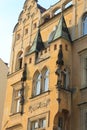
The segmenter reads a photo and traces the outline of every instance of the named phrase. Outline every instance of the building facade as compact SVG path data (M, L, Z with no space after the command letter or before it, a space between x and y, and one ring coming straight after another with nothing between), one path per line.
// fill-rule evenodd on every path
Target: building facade
M4 63L4 62L0 57L0 98L1 96L0 101L0 130L1 130L2 122L3 114L5 99L6 94L7 82L7 77L8 71L8 67L6 63Z
M87 42L87 0L61 0L59 1L48 9L47 10L38 4L38 2L34 0L26 0L24 4L23 9L19 16L18 21L14 28L13 33L12 47L10 65L10 72L8 76L8 81L6 95L2 128L2 130L87 130Z

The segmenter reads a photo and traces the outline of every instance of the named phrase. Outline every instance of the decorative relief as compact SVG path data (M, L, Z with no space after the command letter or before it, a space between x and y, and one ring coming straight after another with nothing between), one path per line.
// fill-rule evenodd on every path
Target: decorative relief
M29 109L30 112L32 112L36 110L41 108L46 107L49 105L50 101L50 99L48 99L42 102L40 102L30 106Z

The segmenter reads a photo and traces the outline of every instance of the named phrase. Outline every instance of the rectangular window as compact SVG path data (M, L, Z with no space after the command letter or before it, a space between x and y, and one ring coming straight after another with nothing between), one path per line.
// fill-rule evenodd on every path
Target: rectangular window
M46 118L40 118L42 119L38 119L36 120L31 122L31 130L38 130L44 128L46 128Z
M12 107L12 113L16 113L20 112L20 90L17 90L13 89L13 94Z
M38 116L34 116L30 118L29 117L28 124L28 130L46 130L49 125L49 116L50 112L46 112L46 113L39 114L39 116L37 115Z

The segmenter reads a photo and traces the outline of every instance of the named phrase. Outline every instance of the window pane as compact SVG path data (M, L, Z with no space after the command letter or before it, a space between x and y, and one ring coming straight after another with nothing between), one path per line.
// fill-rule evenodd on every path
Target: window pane
M46 119L44 118L39 120L41 121L39 122L40 124L40 128L45 128L46 126Z
M40 90L41 82L40 84L41 76L40 74L37 78L36 85L36 95L39 95L40 94Z
M36 121L32 122L31 127L32 130L34 130L38 128L38 123L39 122Z
M84 35L87 34L87 16L86 16L83 21L83 33Z
M15 112L19 112L20 110L20 100L18 98L17 102L17 106L16 110L18 111Z
M48 90L49 80L49 76L48 78L49 74L49 71L47 70L45 74L44 84L44 88L46 92Z

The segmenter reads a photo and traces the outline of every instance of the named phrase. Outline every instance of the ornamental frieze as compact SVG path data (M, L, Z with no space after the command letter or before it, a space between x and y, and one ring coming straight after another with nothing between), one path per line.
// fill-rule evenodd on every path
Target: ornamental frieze
M50 99L48 99L46 100L42 102L42 101L38 103L34 104L29 107L29 111L32 112L36 110L41 108L46 107L49 105L50 101Z

